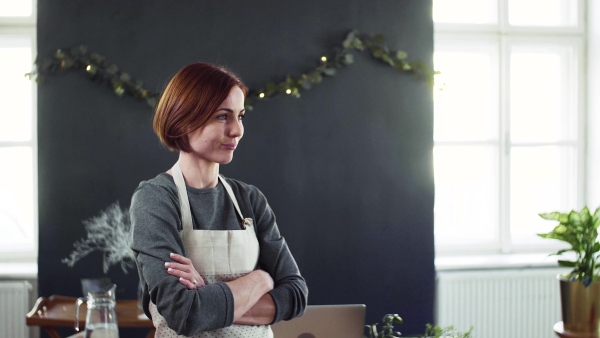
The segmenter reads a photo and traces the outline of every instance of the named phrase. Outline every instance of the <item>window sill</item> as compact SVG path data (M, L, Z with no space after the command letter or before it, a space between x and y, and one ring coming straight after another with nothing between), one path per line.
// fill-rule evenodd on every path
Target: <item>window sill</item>
M531 268L536 268L559 267L557 261L557 257L546 254L495 254L493 255L480 255L458 256L448 256L436 257L435 262L436 271L474 270L510 269Z
M38 271L37 263L0 263L0 279L37 279Z

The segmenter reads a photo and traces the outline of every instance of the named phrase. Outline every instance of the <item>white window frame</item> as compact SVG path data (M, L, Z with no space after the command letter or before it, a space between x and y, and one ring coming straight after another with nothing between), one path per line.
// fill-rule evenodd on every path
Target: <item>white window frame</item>
M587 125L586 136L586 141L587 167L585 188L586 192L586 200L591 207L600 206L600 99L599 95L590 95L586 97L587 110L586 121L581 121ZM600 9L600 5L597 1L589 0L587 6L587 11L588 15L587 20L588 33L587 48L587 73L586 84L589 93L600 93Z
M600 169L599 161L592 158L600 156L600 135L592 139L600 127L600 113L586 110L593 98L587 96L587 84L586 71L594 59L593 54L588 57L586 48L588 43L587 26L595 19L600 20L600 5L590 6L599 14L588 13L588 3L584 0L576 0L579 8L578 15L578 25L574 27L532 27L510 26L508 22L508 0L498 0L497 23L492 25L487 24L471 25L440 23L434 23L434 39L459 39L472 38L477 36L484 37L492 35L498 39L500 55L500 76L498 87L502 95L500 99L500 120L499 132L509 127L507 108L509 89L508 77L510 73L508 68L509 48L511 42L527 39L534 36L537 41L568 41L579 51L577 61L578 73L574 82L578 89L578 94L576 98L578 129L576 142L578 151L577 158L577 205L587 204L592 209L600 204L600 177L594 178L594 172L598 173ZM496 266L511 265L515 260L518 264L555 264L555 259L548 259L547 255L562 245L548 241L547 246L538 246L530 248L509 245L510 237L509 209L510 205L510 189L507 177L510 168L509 157L501 154L499 166L501 181L499 203L499 247L492 249L472 247L436 247L436 266L438 270L470 267L474 268ZM508 147L515 147L509 143L508 136L504 133L499 135L499 152L504 155ZM600 55L600 40L596 48L596 60ZM600 108L600 98L594 101L595 107ZM478 259L468 258L464 255L476 255ZM600 81L596 82L596 92L600 89ZM596 130L591 126L591 122L596 122ZM600 73L600 62L595 68ZM446 142L435 142L435 145L442 145ZM600 23L596 29L600 35Z
M7 268L6 263L37 263L38 253L39 222L38 211L38 153L37 130L37 84L33 79L31 82L32 97L31 108L32 106L31 140L27 141L9 142L0 142L0 148L20 146L31 147L32 153L32 164L33 202L33 250L15 252L13 251L3 251L0 247L0 264L2 265L1 274L9 273L18 267ZM35 60L37 56L37 0L28 0L32 2L32 14L27 17L0 17L0 36L30 37L31 41L31 59ZM32 69L23 69L23 76L30 71Z

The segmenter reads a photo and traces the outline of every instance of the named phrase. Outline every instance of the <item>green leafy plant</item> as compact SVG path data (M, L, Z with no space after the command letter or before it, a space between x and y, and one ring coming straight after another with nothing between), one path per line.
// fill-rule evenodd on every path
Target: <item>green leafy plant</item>
M394 323L400 324L404 323L402 319L398 314L386 314L382 320L382 324L381 331L378 330L378 323L370 325L366 325L367 333L368 335L363 338L394 338L401 337L401 333L397 331L394 331ZM472 338L472 328L470 328L468 332L461 332L455 331L453 326L449 326L443 328L439 326L430 324L426 324L426 329L424 335L417 337L424 338Z
M299 98L301 91L310 89L314 86L322 82L325 77L331 77L337 75L337 70L350 66L354 63L354 51L363 52L368 52L373 59L394 69L401 74L408 74L419 80L425 81L432 88L434 84L434 75L439 73L428 67L422 60L409 61L407 52L390 49L385 44L385 38L382 34L372 35L361 34L358 30L352 30L346 36L342 43L326 55L321 56L319 64L316 68L295 76L289 75L282 82L269 82L257 90L251 90L246 99L246 105L250 105L254 102L282 94Z
M423 61L419 60L410 61L406 52L388 48L385 44L385 39L382 34L372 35L361 34L356 30L352 30L345 37L343 41L329 52L321 55L317 66L298 75L287 75L284 79L277 82L271 81L255 90L251 89L245 100L246 109L251 110L254 103L265 100L278 95L284 95L299 98L301 92L321 83L325 77L332 77L336 75L338 70L354 64L354 57L353 52L368 52L375 61L385 64L401 74L408 74L419 80L425 81L428 85L433 86L436 72ZM95 52L90 52L86 46L80 45L75 47L57 49L51 56L39 56L36 60L32 71L24 75L41 83L47 75L62 74L68 71L73 70L86 74L92 81L107 84L119 96L129 96L146 102L149 106L154 107L160 96L160 92L147 89L142 81L136 79L103 56Z
M426 324L426 330L424 336L421 338L430 338L428 337L439 338L443 337L452 338L472 338L472 327L466 332L459 332L455 330L453 326L448 326L443 328L436 325Z
M587 287L595 280L599 278L597 262L600 250L600 243L598 240L598 228L600 224L600 206L592 215L586 205L581 211L572 210L568 213L554 212L538 214L539 216L546 220L558 221L559 223L553 230L547 233L538 234L539 237L559 240L569 244L571 248L560 250L552 254L559 256L571 252L575 254L575 260L557 260L560 266L573 268L569 276L570 280L580 281Z
M383 323L381 332L378 331L378 323L370 325L366 325L368 332L368 336L365 336L365 338L392 338L401 336L401 332L393 332L394 328L393 324L396 323L401 324L403 321L401 317L397 314L387 314L382 318Z

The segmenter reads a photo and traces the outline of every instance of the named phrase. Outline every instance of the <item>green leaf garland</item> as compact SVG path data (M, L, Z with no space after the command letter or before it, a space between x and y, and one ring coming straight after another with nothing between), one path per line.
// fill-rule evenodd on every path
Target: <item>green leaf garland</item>
M402 51L391 50L384 45L385 39L383 35L368 36L360 34L356 29L346 35L341 45L334 48L331 53L321 56L318 65L313 69L298 76L288 75L282 82L268 82L257 90L251 89L248 94L245 101L246 109L250 111L255 103L281 94L299 98L301 91L305 91L322 82L325 77L331 77L337 75L337 70L353 64L354 60L353 51L368 52L375 60L386 64L395 69L398 73L411 75L420 80L424 80L429 86L433 86L433 79L436 72L431 69L422 61L407 61L408 56L406 52ZM25 75L41 84L47 75L54 74L61 74L70 70L75 70L85 72L91 80L95 82L108 84L117 96L126 95L146 102L149 106L155 107L161 93L145 89L142 81L133 79L129 74L120 70L118 66L108 61L105 57L94 52L90 53L85 45L64 49L58 49L53 56L36 60L33 70Z

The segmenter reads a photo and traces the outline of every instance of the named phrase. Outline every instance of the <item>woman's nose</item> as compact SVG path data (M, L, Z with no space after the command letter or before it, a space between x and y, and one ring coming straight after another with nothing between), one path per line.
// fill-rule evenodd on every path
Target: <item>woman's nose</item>
M229 127L229 136L232 137L239 137L243 136L244 130L244 128L241 120L237 120L233 122L232 122Z

